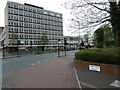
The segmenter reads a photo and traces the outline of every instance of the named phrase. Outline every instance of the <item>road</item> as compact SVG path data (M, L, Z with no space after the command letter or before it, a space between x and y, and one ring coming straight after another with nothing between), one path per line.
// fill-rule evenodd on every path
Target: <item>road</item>
M3 59L2 62L2 71L3 77L5 74L9 74L8 73L16 71L22 69L31 65L33 65L39 62L39 61L46 60L50 58L58 57L57 56L57 52L52 52L54 53L49 53L36 55L32 55L20 57L13 58L7 59ZM74 53L78 51L79 50L74 50L76 51L67 51L67 54ZM64 56L64 52L61 52L60 55L63 56Z

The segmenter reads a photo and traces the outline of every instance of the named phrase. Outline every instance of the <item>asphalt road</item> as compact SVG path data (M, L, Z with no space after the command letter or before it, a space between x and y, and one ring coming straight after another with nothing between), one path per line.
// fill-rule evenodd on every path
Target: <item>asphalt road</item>
M49 53L36 55L32 55L20 57L13 58L7 59L3 59L2 62L2 73L3 77L4 75L9 73L12 72L22 69L28 66L33 65L40 61L50 59L48 58L52 58L57 57L58 53L56 52L52 52L54 53ZM71 53L74 53L78 51L79 50L74 50L76 51L67 51L67 55ZM63 56L64 56L64 52L61 52L60 55Z

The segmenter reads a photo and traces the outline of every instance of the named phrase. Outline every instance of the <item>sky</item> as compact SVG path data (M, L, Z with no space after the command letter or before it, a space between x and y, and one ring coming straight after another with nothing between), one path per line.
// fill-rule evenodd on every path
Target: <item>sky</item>
M69 10L64 8L64 7L61 5L65 2L69 0L0 0L0 26L4 27L4 11L7 1L11 1L21 3L22 4L26 3L31 4L42 7L47 10L53 11L56 12L64 14L63 15L63 30L64 34L63 32L64 36L72 36L70 35L75 36L69 32L68 32L66 24L67 24L68 20L68 19L70 16L70 11Z

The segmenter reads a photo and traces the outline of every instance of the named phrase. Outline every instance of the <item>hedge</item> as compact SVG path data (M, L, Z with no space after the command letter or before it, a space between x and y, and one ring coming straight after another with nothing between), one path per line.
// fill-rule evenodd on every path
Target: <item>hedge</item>
M119 49L120 51L120 47L118 48L119 47L115 48L111 48L97 49L88 49L81 51L75 53L75 59L78 60L86 61L99 63L110 64L120 65L120 54L119 56L120 52Z

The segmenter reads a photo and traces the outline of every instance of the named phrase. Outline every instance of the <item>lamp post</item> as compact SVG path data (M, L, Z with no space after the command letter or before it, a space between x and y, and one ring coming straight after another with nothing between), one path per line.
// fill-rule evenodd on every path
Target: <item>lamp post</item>
M65 37L64 40L64 45L65 55L66 57L66 49L67 41Z
M58 39L58 57L60 57L60 53L59 48L60 39Z
M4 46L4 39L1 43L1 44L3 47L2 52L3 50L3 58L5 58Z
M32 41L30 41L31 53L32 55Z
M77 28L79 32L78 39L78 47L81 48L80 45L81 40L79 39L81 38L80 33L80 26L81 24L79 20L71 19L73 21L77 23L78 24L78 28Z
M20 40L17 40L17 56L19 57L19 46L18 45L20 45Z
M82 41L81 44L82 48L80 49L84 49L84 41Z

